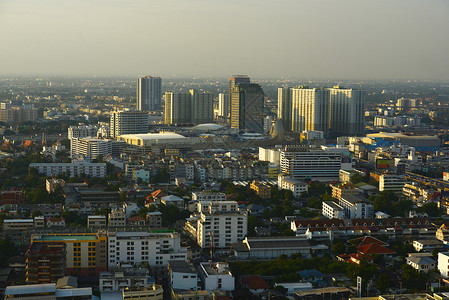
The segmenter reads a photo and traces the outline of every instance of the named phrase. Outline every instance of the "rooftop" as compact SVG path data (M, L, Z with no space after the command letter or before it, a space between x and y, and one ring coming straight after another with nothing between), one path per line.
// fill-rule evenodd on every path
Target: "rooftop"
M150 140L171 139L183 139L187 138L177 133L165 132L163 133L157 133L137 134L131 134L121 135L120 138L127 139L135 139Z
M33 235L32 237L33 241L90 241L97 240L97 235L95 234L85 234L81 235L71 234L63 235L65 234L57 235L49 235L43 234L45 235Z

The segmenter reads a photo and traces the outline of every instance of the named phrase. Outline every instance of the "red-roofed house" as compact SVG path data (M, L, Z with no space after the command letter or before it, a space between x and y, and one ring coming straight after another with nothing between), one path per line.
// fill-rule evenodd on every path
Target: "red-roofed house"
M47 227L64 227L66 226L65 219L61 217L59 218L52 218L50 217L46 219Z
M356 248L357 252L358 252L364 255L370 255L374 254L385 255L395 254L395 251L381 245L375 244L368 244L366 245L360 246Z
M242 279L242 285L250 290L250 292L254 294L258 294L261 293L270 288L268 284L266 283L264 279L259 276L249 276Z

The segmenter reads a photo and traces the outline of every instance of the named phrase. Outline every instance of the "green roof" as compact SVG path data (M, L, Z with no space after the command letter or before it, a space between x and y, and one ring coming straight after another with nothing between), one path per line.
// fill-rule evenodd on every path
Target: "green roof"
M38 241L69 241L73 240L74 241L82 241L97 240L97 236L95 234L91 235L43 235L39 237L34 237L33 240Z

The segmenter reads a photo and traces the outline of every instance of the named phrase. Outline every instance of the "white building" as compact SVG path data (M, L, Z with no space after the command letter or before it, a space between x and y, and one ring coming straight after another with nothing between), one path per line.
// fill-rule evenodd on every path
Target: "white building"
M31 168L37 168L38 172L47 176L58 175L64 173L69 174L70 177L79 176L83 174L86 176L97 177L105 177L107 174L106 163L93 163L82 161L77 161L72 163L32 163L28 166Z
M289 175L296 179L303 180L308 179L322 181L331 181L339 178L339 172L342 167L342 154L337 151L329 150L314 149L302 146L286 146L284 150L281 151L280 158L281 172Z
M322 215L330 219L343 219L344 217L344 208L335 202L333 201L324 201L322 204Z
M109 154L112 154L112 140L99 139L90 137L86 137L82 138L71 138L71 156L74 157L79 155L83 155L86 159L91 160L95 159L100 156L105 157Z
M302 133L304 130L323 131L326 136L329 129L329 91L324 89L301 87L291 89L291 97L292 129L293 132Z
M388 174L383 174L379 176L379 191L390 190L390 191L401 192L404 186L405 182L404 176L402 175Z
M278 174L278 189L284 189L292 191L295 198L299 198L303 192L308 192L308 184L302 181L292 178L286 176L282 174Z
M89 137L93 137L97 136L98 128L94 126L88 125L80 125L78 126L70 126L68 129L68 139L76 138Z
M339 201L340 206L344 208L345 213L345 217L351 219L369 219L374 218L374 210L373 206L369 200L360 195L347 194L343 194Z
M199 266L200 274L203 284L203 288L208 291L219 290L229 291L233 291L235 287L235 279L232 274L227 263L223 262L212 263L210 262L201 262Z
M195 290L195 291L199 289L198 285L199 281L198 274L193 266L184 261L170 261L168 265L171 289L188 290Z
M280 153L282 149L276 147L272 148L271 147L269 148L259 147L259 160L262 161L267 161L271 163L272 164L279 166L280 164Z
M291 256L295 254L301 254L301 257L306 258L310 258L315 254L319 254L328 250L327 246L321 244L317 245L311 245L310 241L303 237L283 236L285 237L252 237L250 238L246 237L243 242L232 245L237 260L251 260L255 259L258 260L275 259L283 255Z
M192 201L206 202L217 201L225 201L226 199L226 195L225 193L217 192L208 192L200 191L198 192L192 192Z
M412 254L408 257L406 257L406 263L411 266L416 270L421 271L427 273L427 272L436 268L437 262L430 256L414 255Z
M448 278L449 276L449 252L439 252L438 255L438 269L443 277Z
M303 135L306 140L323 140L324 138L324 132L322 131L318 131L306 130L302 132Z
M232 244L243 240L247 233L247 214L238 211L238 203L235 201L222 201L218 202L211 202L208 206L207 210L203 209L203 204L200 209L201 213L197 223L197 241L199 246L203 248L209 247L212 239L215 247L220 248L227 248Z
M180 210L184 209L184 199L174 195L169 195L161 198L161 203L167 206L169 205L173 205L177 206Z
M229 112L229 96L225 94L221 93L219 93L219 97L218 112L218 116L226 118L228 118Z
M99 291L102 292L119 291L127 289L138 288L149 288L151 284L148 279L149 277L148 270L144 268L127 268L125 269L113 270L109 272L101 272L99 278Z
M151 267L160 267L167 266L168 262L172 260L178 260L187 261L187 248L181 247L181 240L179 234L173 231L167 231L167 233L151 232L108 232L108 252L109 260L108 265L110 269L116 268L117 264L122 263L137 265L143 262L148 262Z
M112 111L110 117L110 137L115 138L122 135L131 134L147 133L148 131L149 117L148 113L139 111Z

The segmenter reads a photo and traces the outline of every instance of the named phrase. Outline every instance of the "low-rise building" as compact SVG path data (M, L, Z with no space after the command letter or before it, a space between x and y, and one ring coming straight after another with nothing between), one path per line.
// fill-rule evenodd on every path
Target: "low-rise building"
M328 250L328 247L324 245L313 245L304 237L257 237L259 238L251 237L252 238L246 237L243 241L232 245L232 249L236 258L240 260L265 259L275 259L283 255L290 256L294 254L301 254L302 257L306 258L310 258L314 255L318 255Z
M47 227L64 227L66 226L65 219L61 217L59 218L47 218L46 223L47 221Z
M379 191L384 191L388 190L396 192L402 192L405 182L404 176L402 175L391 174L385 173L387 174L381 174L379 177Z
M192 201L205 202L225 201L226 201L226 195L225 193L217 192L206 192L203 191L199 192L192 192Z
M120 269L114 270L107 272L101 272L99 278L99 288L100 292L116 291L120 291L129 288L149 288L153 285L149 281L149 274L146 268L128 268L124 269Z
M106 216L102 215L95 215L93 216L88 216L87 221L87 227L90 228L105 228L106 226Z
M220 290L229 291L233 291L235 288L235 279L231 272L227 263L223 262L215 262L217 263L209 262L202 262L199 264L200 276L202 280L203 289L209 291Z
M158 211L153 211L155 212L148 212L146 216L146 219L149 227L152 228L161 228L162 226L162 213Z
M66 267L66 275L77 274L81 276L97 275L101 272L107 270L107 238L104 234L98 233L66 233L60 234L35 234L31 236L31 245L38 243L45 243L49 244L54 243L64 243L66 247L65 263Z
M345 211L345 217L352 219L370 219L374 217L374 208L371 202L367 199L360 195L346 194L341 197L339 201L339 205L343 207Z
M270 199L271 197L271 187L258 181L254 180L250 185L250 187L256 194L257 195L263 199Z
M179 234L173 231L168 230L166 231L138 232L108 232L108 243L109 269L117 268L118 265L124 263L133 265L137 265L146 261L152 267L163 267L167 266L168 262L172 260L178 260L187 261L187 248L181 246L181 240Z
M111 227L125 227L126 225L126 216L125 212L121 209L113 209L108 215L108 226Z
M284 189L292 191L293 195L296 199L300 197L302 193L307 192L308 192L308 184L302 181L287 176L283 174L279 174L278 177L278 189Z
M6 231L10 230L23 231L34 227L35 226L34 221L33 219L5 219L3 222L3 230Z
M173 290L196 290L200 289L199 283L200 283L196 269L191 265L184 261L170 261L168 264L168 269L170 281L170 285Z
M28 166L31 168L36 168L40 174L44 174L46 176L58 175L63 173L67 174L71 177L80 176L82 175L87 176L103 178L107 175L106 164L104 163L92 163L84 161L77 161L72 163L32 163Z
M350 194L354 195L358 195L360 192L356 189L352 183L341 183L337 184L332 184L330 185L332 189L332 197L339 200L345 195L350 195Z
M417 252L422 252L420 251L427 252L431 252L435 249L441 249L447 247L443 242L437 239L427 239L423 240L417 240L413 241L413 246Z
M55 283L60 278L65 276L65 260L66 252L64 243L33 243L25 254L26 260L26 280L27 284L50 283Z
M322 215L330 219L340 219L344 218L344 208L335 202L333 201L324 201L322 204Z
M437 263L432 257L426 256L418 256L412 255L406 258L406 263L411 266L416 270L421 271L427 273L427 272L436 268Z

